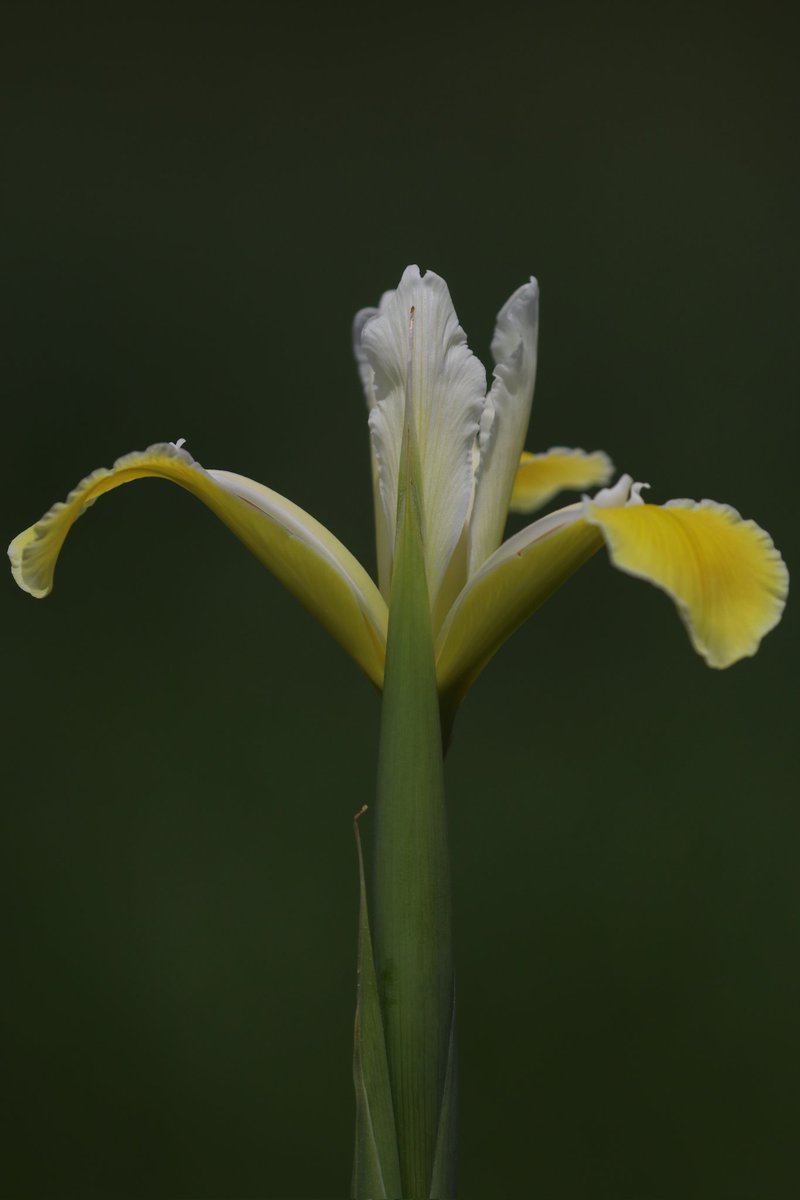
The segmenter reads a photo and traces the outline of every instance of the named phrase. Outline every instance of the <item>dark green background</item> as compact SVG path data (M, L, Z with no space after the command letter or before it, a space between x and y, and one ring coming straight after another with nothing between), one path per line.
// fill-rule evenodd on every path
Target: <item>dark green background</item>
M303 9L254 4L170 6L4 4L0 96L4 531L10 539L91 469L150 442L184 436L201 463L253 475L307 507L371 565L371 510L365 418L349 346L349 320L416 260L444 274L474 349L485 357L497 307L533 271L542 283L541 357L531 446L605 447L621 468L653 483L652 498L712 496L759 520L797 563L798 238L796 37L784 6L561 4ZM5 732L2 819L2 1196L7 1197L344 1197L348 1192L353 1112L350 1077L357 892L351 816L372 795L378 700L347 659L210 515L179 489L152 481L114 493L74 530L46 604L2 587ZM796 607L755 658L721 674L704 668L663 595L612 570L601 554L497 656L463 706L449 763L462 1050L462 1199L528 1194L560 1200L782 1200L800 1191L798 1150L800 847L795 761Z

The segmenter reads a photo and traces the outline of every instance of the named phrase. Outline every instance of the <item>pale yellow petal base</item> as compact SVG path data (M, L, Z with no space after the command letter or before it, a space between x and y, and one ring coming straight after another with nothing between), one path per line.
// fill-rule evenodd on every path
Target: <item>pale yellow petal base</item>
M603 544L601 533L584 519L580 505L573 505L541 519L506 541L472 578L455 602L437 638L437 678L445 711L454 710L476 677L507 638Z

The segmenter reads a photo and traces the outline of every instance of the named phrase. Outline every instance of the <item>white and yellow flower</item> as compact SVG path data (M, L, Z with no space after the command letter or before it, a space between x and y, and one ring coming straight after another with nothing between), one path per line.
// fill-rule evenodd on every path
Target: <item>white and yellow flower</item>
M423 543L440 693L452 710L502 642L603 543L616 567L659 586L673 599L695 648L711 667L723 668L756 652L761 638L779 622L788 588L788 573L768 534L728 506L709 501L674 500L662 506L645 503L630 477L536 521L502 542L508 511L531 512L567 487L581 491L609 483L613 467L605 454L558 448L543 454L524 453L536 368L538 289L535 279L519 288L499 312L492 344L493 376L487 392L485 370L469 349L444 280L412 266L376 308L361 310L354 323L354 347L369 410L378 564L377 585L350 552L321 524L289 500L244 476L201 467L179 443L163 443L118 459L112 468L95 471L9 546L13 574L20 587L39 598L50 593L56 561L70 526L100 495L134 479L152 476L173 480L203 501L334 636L377 687L382 686L402 440L406 415L412 420L419 460Z

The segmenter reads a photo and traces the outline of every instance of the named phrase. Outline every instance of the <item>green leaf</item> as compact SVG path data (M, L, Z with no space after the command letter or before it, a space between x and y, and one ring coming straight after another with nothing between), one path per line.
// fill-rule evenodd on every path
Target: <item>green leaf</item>
M445 1085L440 1108L439 1126L430 1191L430 1200L452 1200L456 1194L458 1118L457 1057L455 1029L455 998L454 1000L451 1021L450 1041Z
M356 1124L352 1195L357 1200L396 1200L402 1194L394 1115L378 989L372 949L362 852L358 824L359 812L354 823L358 858L360 889L357 1002L355 1022L353 1071L356 1097Z

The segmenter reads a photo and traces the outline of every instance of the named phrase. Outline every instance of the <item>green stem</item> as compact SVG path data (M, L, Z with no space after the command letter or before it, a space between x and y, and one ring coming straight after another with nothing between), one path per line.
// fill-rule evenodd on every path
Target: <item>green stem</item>
M455 1081L453 1031L454 998L450 883L441 734L430 615L413 451L407 438L401 482L391 595L379 759L373 873L373 943L395 1120L403 1196L412 1200L453 1194L455 1145Z

